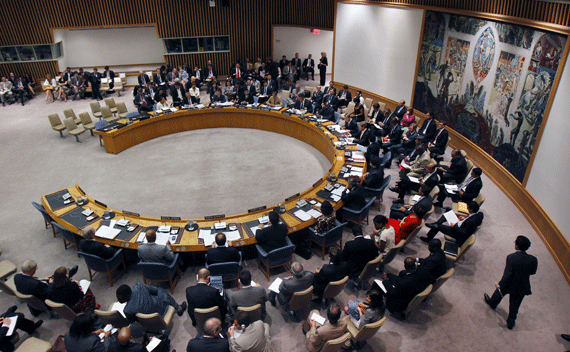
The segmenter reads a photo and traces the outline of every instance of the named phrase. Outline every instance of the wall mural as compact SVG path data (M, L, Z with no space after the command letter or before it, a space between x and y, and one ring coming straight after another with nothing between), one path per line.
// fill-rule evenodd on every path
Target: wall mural
M522 182L540 129L567 37L563 35L545 32L522 26L457 15L427 11L413 106L421 112L431 111L437 119L443 121L486 151Z

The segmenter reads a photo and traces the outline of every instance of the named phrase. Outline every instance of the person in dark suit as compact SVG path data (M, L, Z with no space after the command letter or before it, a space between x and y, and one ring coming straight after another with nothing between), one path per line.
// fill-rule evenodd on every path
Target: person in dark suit
M70 84L71 82L71 87L73 94L73 100L83 99L84 98L85 90L83 79L79 74L77 71L71 79Z
M364 146L368 146L370 144L370 140L372 136L371 132L366 121L362 121L358 123L358 127L359 131L357 135L355 137L354 143ZM357 120L352 117L351 116L351 121L355 120Z
M445 128L446 125L445 122L439 122L437 126L438 128L435 137L430 141L425 141L428 149L432 155L441 155L445 153L445 148L446 148L449 136L448 137L448 132Z
M99 100L103 100L103 98L100 92L100 88L102 75L98 72L97 68L93 68L93 73L91 74L92 92L92 98L95 99Z
M209 249L206 253L206 263L209 264L221 263L232 262L239 262L240 258L239 253L237 249L231 245L231 241L226 248L226 235L223 233L218 233L215 238L215 247Z
M425 258L417 258L417 262L420 266L421 269L425 269L431 277L431 282L434 283L436 279L445 274L447 270L447 260L444 252L442 248L442 242L438 239L433 239L428 243L428 248L430 252L429 256Z
M14 283L16 288L20 293L34 296L42 301L49 298L51 294L51 287L47 284L48 278L39 279L34 277L37 269L37 263L32 260L26 260L22 265L22 274L16 274L14 277ZM40 314L41 312L28 306L32 315L36 316Z
M153 85L156 89L157 88L162 85L166 82L166 75L162 72L160 68L157 68L155 72L154 74L153 72ZM139 78L139 83L140 85L141 81Z
M401 140L403 131L397 119L392 119L390 122L390 128L389 132L386 137L389 138L387 142L382 143L383 154L387 153L390 147L401 144ZM390 159L386 165L391 165L392 160Z
M171 295L168 294L164 289L137 282L132 288L128 285L124 284L117 288L116 293L116 298L119 303L126 303L123 312L130 324L136 321L136 313L148 314L159 313L160 317L164 317L170 305L174 307L178 316L182 316L187 307L187 303L178 304Z
M394 116L392 117L397 117L399 122L402 118L407 111L406 107L405 106L405 100L401 100L398 105L395 109L393 114Z
M303 265L298 262L293 262L291 265L291 270L292 276L283 279L279 287L279 294L271 290L269 294L269 300L272 305L276 307L276 297L279 302L281 307L285 312L289 311L289 303L293 294L307 289L313 284L314 274L308 271L304 271Z
M438 173L440 176L440 184L445 184L454 181L459 184L463 181L468 172L467 167L466 160L459 150L454 149L451 153L451 160L449 166L439 166L437 169Z
M222 95L222 91L219 89L217 89L215 93L212 97L211 100L211 104L219 103L223 103L227 102L227 97L224 95Z
M431 141L433 140L437 132L437 128L436 123L433 119L433 116L431 112L427 112L425 116L425 121L424 119L422 126L419 128L418 133L418 137L423 141L427 141L425 142Z
M313 111L311 102L308 100L304 98L306 97L302 94L299 94L295 103L293 107L294 109L311 113Z
M196 338L190 340L186 349L187 352L230 352L228 339L227 339L219 335L222 331L222 322L217 318L213 317L208 319L205 323L203 329L203 333L199 334Z
M286 224L280 223L280 219L278 214L272 211L268 214L270 226L264 227L264 224L260 224L259 228L256 232L255 237L258 244L267 252L269 252L274 249L281 248L287 245L286 239L285 239L288 232Z
M355 237L354 239L345 243L343 251L343 258L347 263L349 267L349 276L352 278L358 277L368 262L374 259L378 256L378 250L373 240L364 238L363 235L361 226L355 226L352 230L353 234Z
M314 80L314 75L315 69L314 71L315 66L314 59L312 59L312 54L309 54L307 58L303 61L303 71L305 76L308 81L309 77L309 72L311 75L311 79Z
M468 216L459 218L460 222L456 224L444 225L446 218L442 215L437 222L425 225L431 229L425 236L420 237L421 240L427 243L432 240L439 231L455 239L458 247L462 246L465 241L473 234L482 223L484 217L483 213L479 213L479 205L473 201L469 201L467 205L469 212Z
M352 95L350 91L348 89L348 85L344 85L342 90L339 91L338 96L338 106L340 107L344 107L348 105L351 100L352 102Z
M150 80L147 74L146 75L143 71L139 71L138 79L139 87L141 88L145 88L149 86L150 84Z
M143 352L148 351L144 345L132 342L132 336L131 331L129 327L122 327L117 334L117 338L112 340L108 348L108 352ZM155 337L151 337L151 341L152 339Z
M110 343L110 339L111 331L105 331L102 329L94 330L96 322L94 315L84 313L76 316L70 328L68 333L66 333L64 338L65 348L67 352L82 352L86 351L95 352L103 352L108 351L108 346ZM103 333L104 337L102 339L97 335Z
M268 299L267 291L258 284L252 285L251 274L249 270L242 270L239 275L241 287L238 291L234 291L226 290L230 313L233 317L238 311L238 307L250 307L259 304L261 305L261 313L262 321L266 316L266 303Z
M321 85L317 86L315 92L313 92L312 99L313 111L316 112L320 111L321 109L324 97L324 92L320 89L322 89Z
M394 202L391 208L389 217L392 219L400 220L411 214L413 212L412 205L399 205L399 202ZM415 204L419 204L427 211L431 210L432 206L432 198L429 194L431 190L430 186L424 185L419 188L419 192L420 198Z
M90 226L88 226L80 231L83 237L78 243L81 250L83 252L97 256L104 259L109 259L115 254L116 250L110 246L97 241L94 238L95 230Z
M4 314L0 315L0 351L10 352L14 351L15 347L11 340L14 335L6 336L9 330L8 326L10 325L12 319L17 318L15 328L26 332L31 336L35 331L35 330L41 326L44 320L39 320L35 323L31 320L25 318L24 314L20 313L14 313L17 309L16 304L7 310Z
M220 310L221 316L225 316L227 309L223 298L215 287L209 286L210 278L210 270L203 268L198 271L198 282L195 286L191 286L186 289L186 295L188 306L188 313L192 321L192 325L196 327L196 321L194 313L194 308L208 308L218 306Z
M391 129L391 122L393 119L393 115L389 109L385 109L381 115L377 117L376 121L375 123L379 126L372 126L374 127L373 131L375 136L379 138L386 136L390 133Z
M433 163L429 163L427 166L427 174L423 177L419 179L419 183L413 182L410 180L408 176L404 176L397 185L396 187L390 187L391 191L398 193L398 202L403 202L404 197L409 190L418 191L424 185L430 188L430 190L438 184L439 180L439 176L436 171L436 165Z
M325 288L329 283L341 280L349 274L349 266L343 259L343 254L338 247L332 246L329 251L329 264L323 265L321 269L316 269L313 281L314 290L313 294L317 296L319 300L322 300Z
M184 98L186 94L186 92L182 84L178 81L170 88L170 96L171 94L173 100L173 104L175 107L179 107L182 105L182 101Z
M358 183L359 179L357 178L353 178L349 180L349 181L346 189L342 192L341 199L344 203L343 208L348 208L354 210L358 210L362 208L366 204L366 200L365 200L363 187Z
M323 102L329 103L333 110L333 111L337 111L339 104L338 96L336 94L336 89L333 87L329 87L329 88L328 92L325 92L325 95L323 99Z
M294 69L293 82L295 82L301 78L302 72L301 68L302 66L302 61L299 57L299 53L296 53L294 58L291 61L293 69Z
M147 242L140 245L137 249L138 255L141 262L158 263L169 265L176 259L171 248L168 244L166 245L157 244L156 239L157 235L154 229L147 230L145 235Z
M381 162L379 157L376 155L371 155L369 162L369 171L362 176L362 186L369 188L377 189L381 187L384 181L384 169L380 165Z
M249 90L244 87L243 92L241 95L239 95L238 103L242 105L253 104L254 102L254 97L250 92Z
M457 193L452 193L448 192L444 186L440 187L440 191L438 195L437 202L433 204L436 206L443 207L443 203L446 197L450 197L454 203L460 201L467 202L472 200L476 198L479 194L482 187L482 182L481 177L482 173L482 169L478 168L473 168L471 173L471 177L462 185L458 187Z
M115 75L114 71L110 70L108 65L104 67L104 73L103 71L102 77L107 78L109 78L109 88L110 88L109 92L112 92L114 87L114 81Z
M509 294L509 314L507 320L507 328L513 330L518 312L524 296L533 294L531 293L530 276L536 274L538 265L537 258L525 252L530 248L531 242L526 236L518 236L515 241L515 248L516 252L507 256L505 269L502 277L498 284L496 284L496 289L491 297L484 293L484 301L494 310L506 294Z
M319 113L323 120L324 119L328 120L332 122L336 122L336 117L335 119L334 111L331 106L329 102L325 102L319 112Z
M381 112L379 103L374 103L371 110L369 116L367 116L367 122L372 125L383 120L384 116L382 110Z
M406 269L401 271L398 276L390 273L382 275L383 284L386 289L386 308L393 314L401 314L416 295L424 290L430 283L430 277L427 270L417 268L416 263L416 259L408 256L404 261L404 268Z
M259 92L258 103L261 104L267 102L272 95L273 91L268 87L268 82L265 80L264 80Z
M349 131L350 135L355 138L357 138L360 132L361 132L359 128L358 124L355 119L354 119L348 115L346 115L345 120L345 129Z

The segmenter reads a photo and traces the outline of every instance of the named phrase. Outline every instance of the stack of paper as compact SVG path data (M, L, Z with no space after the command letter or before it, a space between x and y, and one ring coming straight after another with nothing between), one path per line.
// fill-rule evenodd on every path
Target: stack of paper
M238 230L233 230L235 231L224 232L228 241L235 241L241 239L240 234Z
M366 162L364 154L360 151L352 151L352 159L356 162Z
M387 293L387 291L382 281L377 279L373 281L378 284L378 285L382 290L385 293Z
M447 212L443 214L443 215L448 223L451 224L456 224L460 221L459 220L455 213L451 210Z
M146 236L146 232L143 232L141 231L138 236L136 242L139 243L147 243L146 237L144 236Z
M7 318L11 320L10 321L9 325L7 325L4 323L3 322L2 327L8 327L8 331L6 332L6 336L11 336L13 333L14 332L18 317L16 314L15 316L9 317Z
M211 230L200 229L199 232L198 238L202 238L204 241L205 246L211 246L215 239L215 234L213 234L212 235Z
M80 280L79 284L83 293L86 293L89 288L91 282L87 280L83 279L81 280Z
M154 350L161 342L163 340L158 339L157 337L153 337L151 341L147 344L146 348L148 352L150 352Z
M326 319L319 314L315 312L311 315L310 319L321 325L324 325L326 321Z
M414 177L410 176L408 176L408 179L412 182L416 183L420 183L420 182L419 178Z
M453 194L457 193L458 189L457 185L451 185L445 184L445 187L448 192Z
M321 212L315 209L312 209L306 212L306 213L312 217L316 219L317 218L321 216L322 215Z
M156 239L155 243L161 245L166 245L170 238L170 233L168 232L156 232Z
M341 198L340 196L336 195L331 195L331 200L332 198L334 202L338 202Z
M128 302L122 303L116 302L111 306L110 311L117 311L126 318L125 314L124 313L124 309L127 303Z
M158 229L157 231L160 232L170 232L171 228L171 225L161 225Z
M361 167L357 167L353 166L350 171L349 177L350 176L357 176L361 177L363 173L363 168Z
M294 215L298 218L302 220L300 221L307 221L311 219L311 215L310 215L306 212L302 210L297 210L299 211L294 212Z
M418 202L420 200L421 196L419 195L415 195L412 197L412 201L414 202Z
M269 222L269 218L268 216L265 216L258 218L259 223L261 224L265 224Z
M342 196L342 192L347 188L344 186L340 186L342 187L335 188L331 193L334 195L338 196Z
M108 226L102 225L97 230L95 234L98 237L108 239L113 239L122 231L119 229L115 229Z
M275 293L279 293L279 288L282 282L282 279L280 278L276 278L272 284L268 287L269 290L275 292Z

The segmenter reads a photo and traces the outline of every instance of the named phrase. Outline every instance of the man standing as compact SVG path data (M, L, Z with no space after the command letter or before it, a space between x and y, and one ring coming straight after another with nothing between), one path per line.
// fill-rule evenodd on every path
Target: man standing
M496 286L496 290L491 297L484 293L484 301L494 310L501 301L505 294L509 294L509 313L507 321L507 328L511 330L515 327L515 322L519 308L525 295L532 295L529 277L537 272L537 258L526 253L531 244L530 240L526 237L521 235L516 238L515 243L516 252L507 256L506 265L502 279Z
M299 57L299 53L295 53L295 57L293 58L291 62L294 69L293 76L293 82L295 82L300 79L302 73L301 72L301 67L302 63L300 58Z
M109 79L109 88L110 88L108 92L111 93L113 92L114 85L114 81L115 75L114 71L110 70L108 65L104 67L103 77Z
M100 73L99 74L97 68L95 68L94 67L92 75L91 73L92 93L92 98L95 99L99 100L103 100L103 98L100 92L101 79L102 77Z

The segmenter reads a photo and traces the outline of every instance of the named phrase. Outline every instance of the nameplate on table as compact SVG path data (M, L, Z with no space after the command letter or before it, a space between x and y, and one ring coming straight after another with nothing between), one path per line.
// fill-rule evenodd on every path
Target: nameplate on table
M261 206L254 208L248 210L248 213L250 213L265 209L268 207L265 205L263 206Z
M180 218L182 217L169 216L161 216L161 220L177 221L182 219Z
M320 179L312 185L312 187L316 187L318 185L322 182L322 179Z
M94 200L94 202L104 208L107 208L107 205L97 200Z
M140 217L140 214L138 213L128 211L124 210L121 212L125 215L133 216L136 217Z
M85 193L80 186L77 186L78 189L82 195L85 195Z
M291 111L290 110L286 110L282 112L283 114L291 116L289 115L291 115Z
M300 194L301 193L297 193L285 199L285 201L289 201L299 196Z
M224 218L225 216L225 214L220 214L216 215L212 215L206 216L203 218L207 220L209 219L213 219Z

